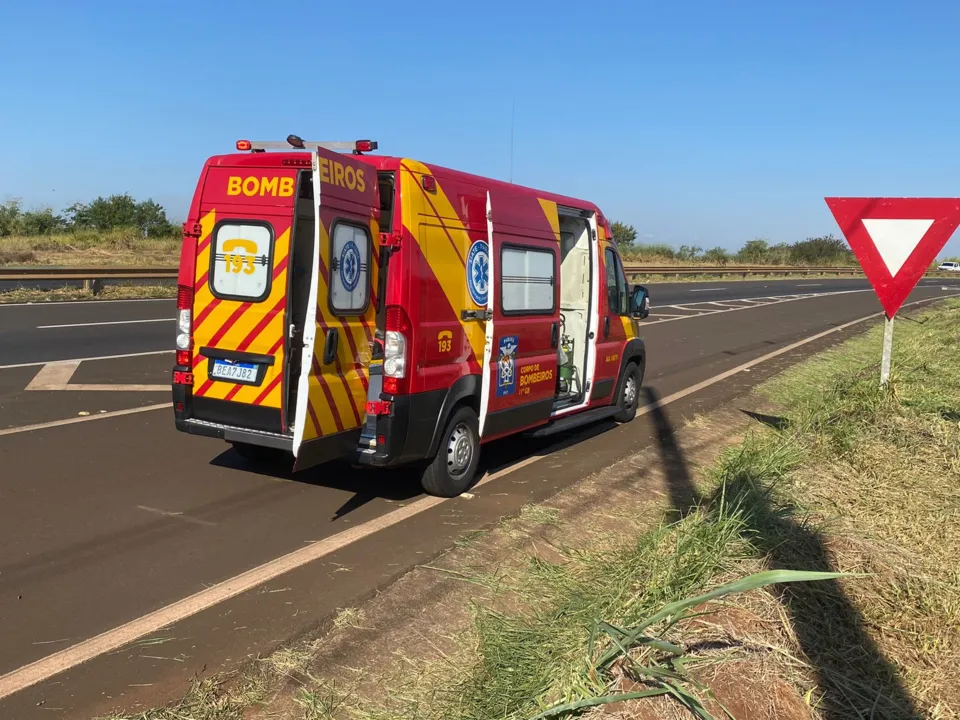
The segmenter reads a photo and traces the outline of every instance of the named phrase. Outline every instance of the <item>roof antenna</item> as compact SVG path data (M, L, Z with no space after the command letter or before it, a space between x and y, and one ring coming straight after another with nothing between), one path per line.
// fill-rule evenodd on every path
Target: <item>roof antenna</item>
M513 184L513 169L514 147L514 137L515 115L515 95L512 102L511 129L510 152L510 167L509 182Z

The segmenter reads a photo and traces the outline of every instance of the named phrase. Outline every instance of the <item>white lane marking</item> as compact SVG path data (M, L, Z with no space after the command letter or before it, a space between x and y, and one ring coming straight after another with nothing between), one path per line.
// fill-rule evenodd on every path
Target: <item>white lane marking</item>
M837 295L864 292L873 292L873 289L866 289L812 294L801 296L775 296L767 298L759 298L754 300L767 300L767 302L717 310L704 309L690 306L709 304L707 303L691 303L680 305L663 306L690 312L695 312L699 314L662 319L655 319L651 321L642 323L641 327L678 321L682 319L687 319L721 313L733 312L807 299L821 298Z
M823 285L823 283L815 283L811 284L799 284L795 287L818 287Z
M12 694L159 630L164 627L194 615L273 579L450 500L457 500L426 496L408 505L277 558L134 620L0 676L0 700ZM705 380L638 409L637 414L644 415L764 362L829 335L882 315L879 311L805 338ZM480 486L527 466L549 455L553 450L563 446L562 442L547 448L540 453L482 478L475 486ZM906 303L903 307L939 300L944 296ZM945 297L958 297L959 293Z
M67 361L65 362L50 363L43 366L37 374L24 389L30 391L59 389L68 383L80 364L80 361Z
M712 291L727 290L727 288L703 288L701 289L689 289L689 292L707 292Z
M107 300L90 300L47 302L0 303L0 309L14 307L40 307L70 305L89 305L93 307L100 305L123 303L173 302L175 298L170 298L127 299Z
M116 417L162 409L171 408L174 403L168 403L156 404L135 408L109 412L86 416L16 427L5 429L0 429L0 436L10 435L85 422Z
M36 329L45 329L68 328L98 326L136 324L162 322L173 322L177 318L158 318L156 319L128 320L124 321L111 321L67 324L51 325L36 326Z
M138 392L169 392L171 388L170 384L93 384L69 383L72 377L82 361L59 361L44 365L30 383L26 386L25 390L30 391L115 391Z
M106 360L148 356L163 354L171 354L175 351L171 349L169 350L152 351L144 352L79 358L60 360L48 360L6 365L0 365L0 370L42 366L55 362L75 362Z
M138 504L137 508L144 511L160 515L164 517L174 518L180 520L190 523L205 526L216 526L216 523L185 515L181 512L167 511Z
M650 316L663 317L669 317L673 318L686 317L691 317L688 315L681 315L669 314L652 311Z

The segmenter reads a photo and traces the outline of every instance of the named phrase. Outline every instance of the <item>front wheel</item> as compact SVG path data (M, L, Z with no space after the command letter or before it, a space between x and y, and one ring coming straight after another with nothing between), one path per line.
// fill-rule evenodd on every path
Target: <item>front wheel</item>
M618 401L619 410L613 418L619 423L626 423L632 421L636 415L638 407L643 374L642 368L631 361L625 369L623 386Z
M461 407L452 416L443 435L437 455L424 471L421 480L422 487L428 494L441 497L456 497L468 489L474 481L480 455L479 425L476 413L470 407Z

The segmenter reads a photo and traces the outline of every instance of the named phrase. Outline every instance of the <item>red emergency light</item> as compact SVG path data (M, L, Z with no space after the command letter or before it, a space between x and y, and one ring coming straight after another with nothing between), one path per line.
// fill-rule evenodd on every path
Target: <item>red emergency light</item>
M239 151L249 151L252 149L252 145L251 141L247 140L238 140L236 143L236 149Z
M355 144L355 148L357 152L370 152L378 148L378 144L376 141L364 140L358 140Z

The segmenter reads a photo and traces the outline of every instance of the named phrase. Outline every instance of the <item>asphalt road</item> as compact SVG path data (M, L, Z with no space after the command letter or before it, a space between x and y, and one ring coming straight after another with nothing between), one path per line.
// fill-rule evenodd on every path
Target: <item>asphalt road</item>
M14 433L3 429L170 401L168 392L25 390L41 368L2 366L169 349L172 337L172 301L147 303L104 303L0 307L0 588L0 677L50 654L127 623L310 543L352 529L376 527L393 511L422 497L414 480L404 472L359 471L331 464L292 476L281 469L250 468L218 441L176 433L169 408ZM196 672L214 672L328 622L338 608L351 606L418 564L441 552L462 533L484 527L657 440L658 430L647 415L623 427L605 423L549 442L507 440L484 447L483 465L491 479L470 497L445 501L232 598L0 700L0 718L87 717L169 700L183 691ZM807 281L650 285L655 307L643 330L649 354L645 387L650 399L691 391L667 406L667 417L675 424L739 396L747 388L798 359L866 326L835 333L697 390L696 385L811 335L879 311L879 303L861 280L822 281L823 287L798 287ZM70 383L168 383L170 358L167 354L82 362ZM950 283L927 281L909 300L943 297ZM89 323L160 320L109 326Z
M0 305L0 368L7 365L166 350L173 349L175 306L174 300L150 300L146 301L85 301L51 304ZM813 277L799 280L713 282L709 283L671 283L649 284L652 306L656 308L674 304L712 302L740 298L760 298L800 293L844 292L870 289L865 279L818 279ZM922 279L921 287L960 286L959 279Z

